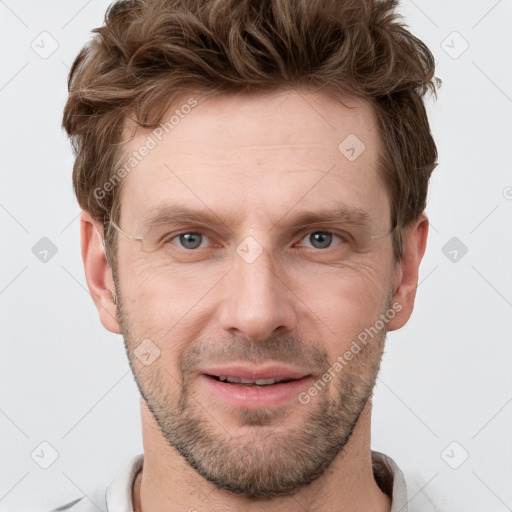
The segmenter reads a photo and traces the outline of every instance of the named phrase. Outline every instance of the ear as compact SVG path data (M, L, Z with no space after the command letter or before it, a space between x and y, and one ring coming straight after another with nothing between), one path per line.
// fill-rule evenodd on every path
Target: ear
M107 260L103 244L103 226L99 222L92 218L88 212L83 211L80 218L81 244L82 256L87 284L91 295L99 313L101 322L106 329L117 334L121 334L121 329L117 319L116 306L114 302L115 292L115 288L112 275L112 271Z
M425 252L428 233L429 222L425 214L422 214L412 225L403 230L403 255L401 261L396 265L394 282L393 283L393 297L392 301L393 307L397 313L388 323L388 331L396 330L404 326L409 319L413 311L418 281L419 266Z

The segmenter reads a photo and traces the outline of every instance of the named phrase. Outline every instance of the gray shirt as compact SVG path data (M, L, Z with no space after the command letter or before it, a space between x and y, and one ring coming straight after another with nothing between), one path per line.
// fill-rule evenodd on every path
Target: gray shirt
M132 491L134 480L143 464L143 454L139 454L131 459L108 486L99 488L96 492L79 498L65 505L54 509L50 512L64 511L69 512L114 512L133 512ZM372 459L374 476L377 483L382 490L392 498L391 512L437 512L441 509L436 508L429 497L417 483L408 482L407 484L403 473L391 458L377 451L372 451Z

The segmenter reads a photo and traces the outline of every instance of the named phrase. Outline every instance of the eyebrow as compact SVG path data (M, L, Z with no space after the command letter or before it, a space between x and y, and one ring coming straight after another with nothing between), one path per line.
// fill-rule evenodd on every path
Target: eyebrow
M288 227L298 228L315 224L332 223L340 223L360 228L367 228L372 224L369 213L363 209L356 207L338 206L333 208L313 210L303 210L294 215L290 211L273 223L272 228L279 227L283 228ZM180 206L153 207L148 213L143 223L149 228L167 224L178 224L197 223L209 226L217 226L224 225L229 228L237 222L243 212L235 216L227 216L222 218L211 210L198 210Z
M302 227L315 224L330 223L342 223L346 225L350 225L356 227L365 228L370 226L370 215L365 210L358 208L342 206L332 208L315 210L313 211L308 210L302 211L294 216L290 213L287 214L274 224L274 226L285 227ZM289 217L292 220L285 222L281 222L281 219Z

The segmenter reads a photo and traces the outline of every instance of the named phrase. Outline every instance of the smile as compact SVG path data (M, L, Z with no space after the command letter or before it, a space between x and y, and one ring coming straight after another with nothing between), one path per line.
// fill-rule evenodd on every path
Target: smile
M266 379L257 379L255 380L229 376L210 376L213 378L222 382L228 382L228 383L241 385L249 387L263 387L276 384L290 381L295 379L284 378L278 379L274 378Z
M207 393L213 395L215 400L240 408L252 409L267 408L272 408L298 401L298 394L310 385L313 376L307 370L275 364L257 367L239 364L213 368L205 368L200 376L200 380L206 388Z

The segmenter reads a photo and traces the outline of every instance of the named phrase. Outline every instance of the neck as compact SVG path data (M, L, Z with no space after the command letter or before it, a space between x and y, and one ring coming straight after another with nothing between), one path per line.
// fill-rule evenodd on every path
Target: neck
M391 502L390 498L380 490L373 476L370 445L370 427L371 403L367 404L361 415L357 425L349 442L321 477L291 496L262 501L250 500L218 489L198 474L165 440L145 403L141 400L144 448L144 459L143 468L138 474L133 487L133 503L135 512L176 512L186 510L197 512L205 512L212 509L252 512L290 512L299 509L305 512L330 512L334 510L342 512L390 512Z

